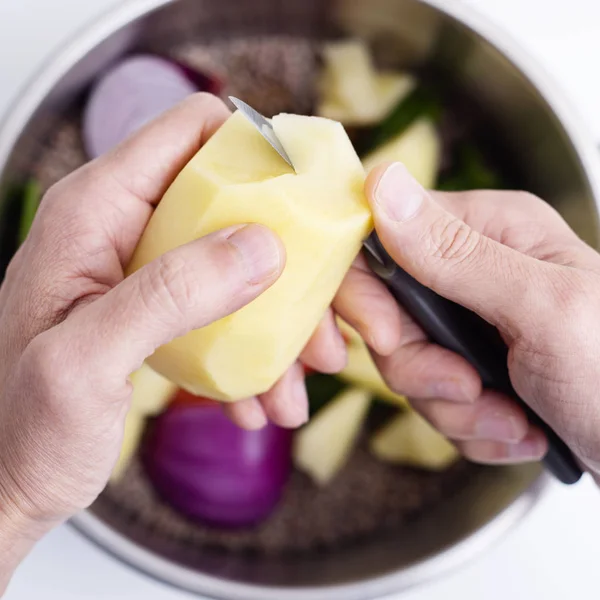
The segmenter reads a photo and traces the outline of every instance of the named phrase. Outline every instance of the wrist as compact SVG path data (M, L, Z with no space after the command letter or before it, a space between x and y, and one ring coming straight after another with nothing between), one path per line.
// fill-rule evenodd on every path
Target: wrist
M3 481L0 481L0 597L2 596L15 570L36 544L52 527L49 523L44 523L29 517L14 495L8 493Z

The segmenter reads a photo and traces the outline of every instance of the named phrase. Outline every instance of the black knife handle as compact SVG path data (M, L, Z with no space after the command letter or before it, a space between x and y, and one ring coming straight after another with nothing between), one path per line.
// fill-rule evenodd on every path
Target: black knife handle
M545 467L563 484L574 484L581 478L582 472L568 446L516 393L511 383L508 368L508 349L496 329L479 316L465 308L440 296L417 281L394 263L374 234L372 238L378 249L383 264L379 263L370 253L366 253L370 267L382 279L398 302L424 331L433 342L462 356L477 370L485 387L501 392L515 400L525 412L530 422L542 430L548 439L549 449L543 460Z

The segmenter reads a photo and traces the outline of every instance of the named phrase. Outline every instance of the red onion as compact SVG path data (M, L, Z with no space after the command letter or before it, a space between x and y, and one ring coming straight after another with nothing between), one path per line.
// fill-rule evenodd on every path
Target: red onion
M85 148L90 158L96 158L120 143L142 126L175 105L198 89L185 74L180 66L162 58L149 55L139 55L127 59L117 65L102 77L93 90L84 113L83 132Z
M191 519L215 526L230 528L250 526L259 522L269 515L279 502L291 468L292 432L270 424L260 431L245 431L233 424L224 414L220 406L174 402L157 420L148 437L143 453L143 462L148 476L159 495L176 510Z
M224 82L216 73L207 73L197 70L182 62L176 60L170 59L173 65L176 65L193 85L200 91L204 91L212 94L218 96L222 93L225 86Z

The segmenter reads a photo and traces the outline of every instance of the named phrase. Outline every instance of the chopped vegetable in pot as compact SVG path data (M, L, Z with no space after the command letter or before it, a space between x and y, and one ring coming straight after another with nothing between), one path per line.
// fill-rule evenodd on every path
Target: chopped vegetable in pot
M25 186L23 198L23 205L21 215L19 233L19 238L20 244L24 242L29 232L36 214L41 198L41 190L39 184L34 180L30 180Z
M252 526L269 516L280 500L291 469L291 447L293 432L270 424L258 431L246 431L233 424L225 415L220 406L174 402L156 421L151 430L143 450L145 470L158 493L174 508L189 518L209 525L227 528Z
M456 191L482 189L499 189L503 187L499 174L494 170L488 166L482 154L476 146L472 143L464 143L458 149L456 153L455 164L448 173L441 177L437 188L442 191Z

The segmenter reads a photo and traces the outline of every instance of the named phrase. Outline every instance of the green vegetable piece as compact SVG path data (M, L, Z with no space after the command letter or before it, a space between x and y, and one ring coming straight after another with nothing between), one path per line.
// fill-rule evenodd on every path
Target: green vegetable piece
M409 95L402 99L399 103L381 123L368 131L357 143L358 154L365 155L401 134L419 118L428 117L435 122L439 122L442 112L442 103L440 97L429 86L421 85L416 88Z
M459 148L457 154L457 165L447 174L440 178L438 189L442 191L455 191L485 189L502 189L502 183L501 179L497 172L488 167L482 154L476 146L471 143L467 143Z
M406 412L407 409L390 403L389 400L376 396L373 396L367 419L367 427L368 431L375 431L385 425L391 419L403 412Z
M311 417L342 391L348 387L346 383L334 376L318 373L314 373L306 377L306 384L309 400L309 412Z
M24 187L20 222L19 233L19 244L22 244L25 240L29 232L38 209L41 198L41 188L37 181L31 179Z

